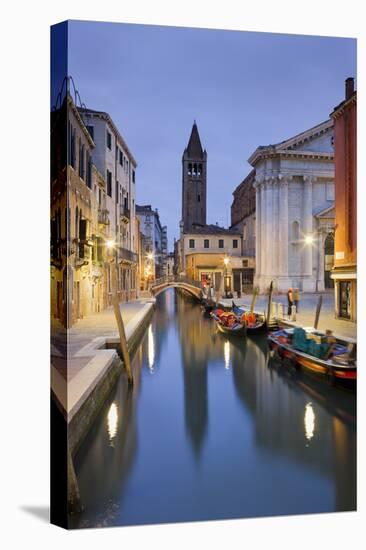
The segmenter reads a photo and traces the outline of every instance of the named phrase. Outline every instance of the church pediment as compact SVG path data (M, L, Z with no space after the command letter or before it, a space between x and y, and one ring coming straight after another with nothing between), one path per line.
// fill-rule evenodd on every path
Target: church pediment
M333 119L328 120L312 128L293 137L273 145L263 146L258 147L247 161L253 166L262 158L281 156L306 156L310 157L314 155L323 158L332 158L334 154L333 143Z

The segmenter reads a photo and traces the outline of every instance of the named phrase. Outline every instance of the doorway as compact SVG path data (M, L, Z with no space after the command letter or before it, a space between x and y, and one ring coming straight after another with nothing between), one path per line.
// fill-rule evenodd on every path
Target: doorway
M325 289L330 289L334 288L334 281L331 277L331 271L334 265L334 234L329 233L326 238L324 244L324 283Z

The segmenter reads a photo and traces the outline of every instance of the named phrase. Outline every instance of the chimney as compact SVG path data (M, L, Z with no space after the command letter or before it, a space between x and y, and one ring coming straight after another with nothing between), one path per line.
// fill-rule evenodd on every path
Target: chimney
M352 77L350 77L346 79L345 84L345 99L348 100L352 95L354 91L354 78Z

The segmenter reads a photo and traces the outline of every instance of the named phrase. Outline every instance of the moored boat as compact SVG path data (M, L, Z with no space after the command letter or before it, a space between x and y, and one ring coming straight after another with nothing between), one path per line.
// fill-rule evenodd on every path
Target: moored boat
M215 320L217 328L220 332L229 335L233 335L237 336L246 334L246 325L242 323L238 322L236 316L231 312L225 312L221 310L216 310L211 313L211 317Z
M357 364L355 344L348 344L332 336L330 337L310 328L305 329L298 327L295 328L278 330L268 335L268 341L270 349L276 357L281 360L288 359L294 366L321 376L328 379L332 383L338 382L349 386L354 387L357 379Z
M210 299L202 299L201 303L204 311L206 313L211 313L216 306L216 302L214 300Z
M266 320L264 315L258 314L242 308L238 306L232 300L232 311L240 321L246 324L247 331L248 335L258 333L264 331L267 327Z

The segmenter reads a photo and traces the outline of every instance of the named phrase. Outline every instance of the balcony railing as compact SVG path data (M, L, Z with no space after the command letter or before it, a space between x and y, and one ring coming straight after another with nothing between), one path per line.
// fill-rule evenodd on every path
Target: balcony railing
M99 209L98 212L98 223L104 225L109 225L110 221L109 220L109 211L106 209Z
M138 261L138 255L135 253L125 248L119 246L118 251L118 259L121 260L125 260L129 262L137 263Z
M129 222L130 218L130 209L124 204L120 204L120 217L122 221L126 223Z

